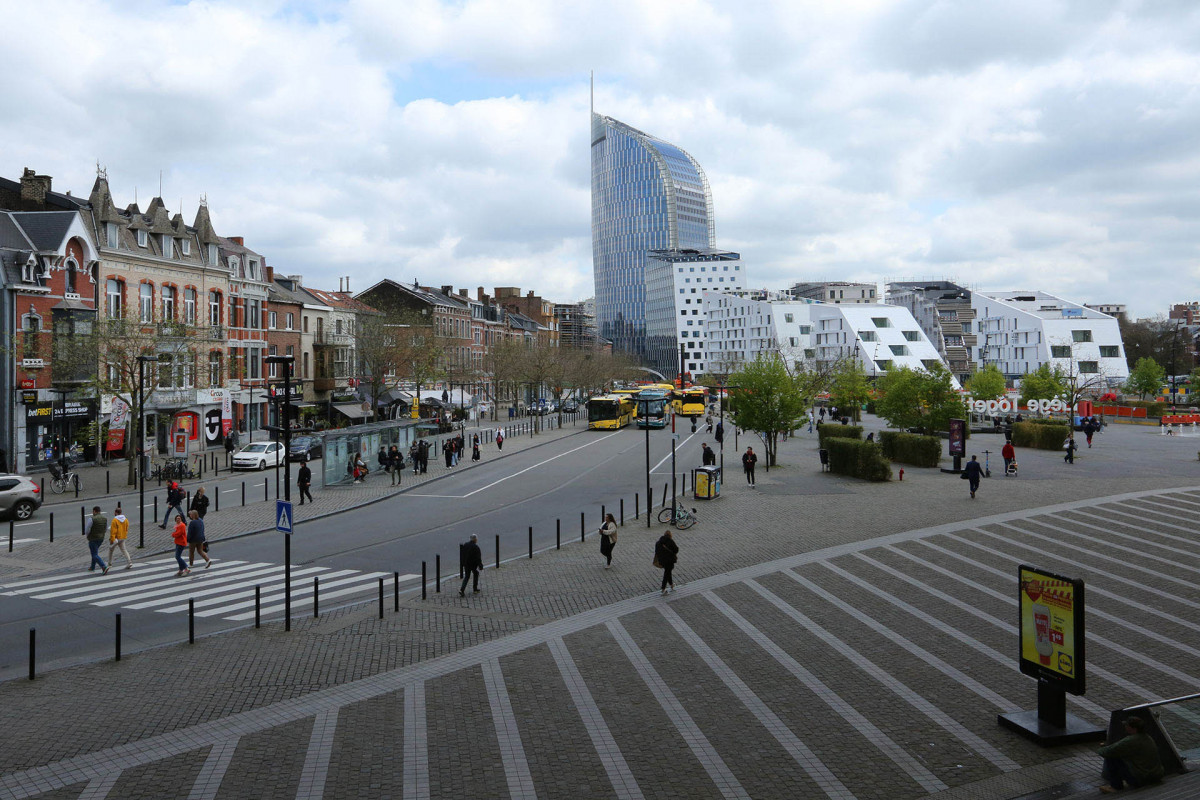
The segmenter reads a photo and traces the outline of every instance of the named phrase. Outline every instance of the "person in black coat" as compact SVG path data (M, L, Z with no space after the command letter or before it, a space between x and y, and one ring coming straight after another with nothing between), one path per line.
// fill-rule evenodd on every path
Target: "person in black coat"
M742 458L742 462L747 481L751 487L755 487L755 465L758 459L752 448L748 447Z
M667 529L655 544L654 558L656 563L663 571L661 586L661 595L667 595L669 586L671 591L675 589L673 581L673 569L676 563L679 550L678 545L674 542L672 532Z
M301 465L297 475L297 484L300 496L300 505L303 505L306 495L309 502L313 502L313 498L310 492L310 488L312 480L312 474L306 459Z
M471 534L470 541L462 545L461 560L464 576L460 589L460 597L465 596L465 590L469 580L473 579L473 593L479 593L479 574L483 567L482 553L478 543L478 535Z
M209 507L210 502L203 487L198 487L193 497L188 510L190 511L195 510L199 518L203 520Z
M704 442L702 445L702 465L705 466L716 465L717 461L716 453Z
M970 492L970 498L975 499L983 473L982 467L977 460L977 456L972 455L970 460L964 467L962 473L969 482Z

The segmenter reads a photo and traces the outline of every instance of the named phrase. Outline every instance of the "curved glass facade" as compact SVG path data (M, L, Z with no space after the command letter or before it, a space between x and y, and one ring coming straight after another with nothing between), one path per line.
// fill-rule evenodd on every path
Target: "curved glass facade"
M669 365L658 365L659 353L674 352L676 345L650 347L646 327L647 315L655 315L647 306L646 262L648 250L715 247L715 230L711 194L706 177L698 163L683 150L611 118L593 113L591 134L593 263L596 294L596 316L601 335L613 342L614 349L632 353L658 367L674 373L674 358Z

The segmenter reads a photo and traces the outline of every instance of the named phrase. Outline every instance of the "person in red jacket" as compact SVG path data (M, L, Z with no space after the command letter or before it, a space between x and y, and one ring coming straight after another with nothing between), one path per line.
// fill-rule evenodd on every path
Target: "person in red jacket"
M175 556L179 569L177 573L177 577L181 577L187 575L190 571L188 565L182 557L182 553L188 547L187 536L187 527L181 514L175 516L175 526L173 532L173 539L175 546Z
M1005 476L1012 474L1009 467L1015 463L1015 449L1010 441L1006 441L1002 449L1001 454L1003 459L1005 470Z

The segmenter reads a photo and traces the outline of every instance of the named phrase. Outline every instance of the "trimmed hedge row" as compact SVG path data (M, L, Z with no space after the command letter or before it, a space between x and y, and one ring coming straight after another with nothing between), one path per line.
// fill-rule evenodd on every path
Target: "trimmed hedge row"
M891 460L920 467L937 467L940 461L942 448L941 437L926 436L889 431L883 431L878 434L883 456Z
M831 437L826 444L829 455L829 464L831 472L872 481L887 481L891 479L892 473L889 461L884 458L878 444L849 438Z
M861 440L863 436L863 426L844 425L833 423L819 425L818 430L819 443L821 447L825 447L827 439L836 438L844 438Z
M1046 450L1056 450L1061 449L1064 442L1071 433L1071 427L1065 423L1051 424L1039 420L1035 422L1026 422L1016 423L1013 428L1012 441L1015 447L1022 447Z

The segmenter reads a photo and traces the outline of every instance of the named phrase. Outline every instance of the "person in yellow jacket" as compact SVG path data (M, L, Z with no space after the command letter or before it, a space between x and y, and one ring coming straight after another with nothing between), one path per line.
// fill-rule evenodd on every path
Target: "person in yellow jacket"
M120 504L116 507L110 527L109 552L109 565L113 563L114 552L118 550L125 555L128 563L126 569L132 569L132 559L126 547L126 542L129 526L129 520L123 513Z

